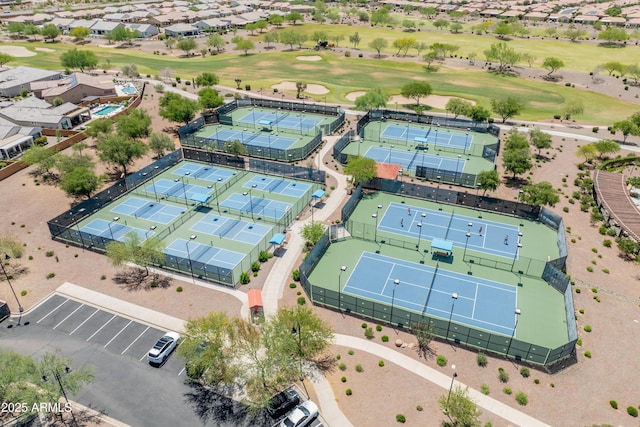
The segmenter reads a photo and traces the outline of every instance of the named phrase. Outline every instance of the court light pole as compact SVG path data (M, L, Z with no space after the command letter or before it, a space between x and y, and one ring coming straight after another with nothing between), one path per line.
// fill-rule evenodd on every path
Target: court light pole
M407 123L406 138L406 145L408 145L409 133L409 131L411 122L410 119Z
M516 251L515 251L513 260L511 270L513 271L514 266L518 256L518 252L522 247L522 243L518 242L517 244Z
M418 242L416 246L416 250L419 251L420 242L421 240L421 234L423 223L421 221L416 224L419 229L419 237Z
M447 406L448 406L455 378L457 378L457 372L454 371L452 375L452 378L448 394L447 401ZM452 365L452 368L455 369L455 365ZM447 409L446 411L445 409L445 413L448 413Z
M392 293L392 301L390 317L390 322L392 326L393 324L393 314L394 308L395 292L397 285L401 284L400 283L400 280L396 278L393 282L394 284L393 290Z
M114 217L112 221L108 222L108 228L109 228L112 240L115 240L111 226L112 223L115 222L119 221L120 217L116 216L117 217Z
M441 177L439 174L437 177L438 182L437 185L436 198L436 202L437 202L439 206L439 210L442 210L442 206L440 205L439 198L439 189L441 181Z
M378 206L377 204L377 209L378 211L376 213L372 214L372 217L375 218L374 238L374 242L378 243L377 242L377 237L378 219L378 213L382 206L380 203Z
M462 156L459 153L457 157L456 170L455 176L456 180L453 182L457 182L455 183L459 184L458 176L459 170L459 163L461 159Z
M17 326L21 326L21 319L24 309L19 300L11 283L10 278L6 271L6 270L4 265L6 260L7 261L12 258L7 254L4 254L4 259L0 261L0 265L2 269L2 271L14 297L18 305L19 315L19 321Z
M446 339L448 341L449 337L450 328L452 320L452 316L454 309L455 303L458 298L458 294L455 292L451 294L452 302L452 304L450 312L449 320L447 328Z
M190 271L193 280L194 278L192 265L192 261L190 257L189 243L197 238L197 235L191 235L189 239L189 240L186 241L186 248L188 256L188 259Z
M515 308L514 312L516 316L515 321L514 329L513 329L510 341L508 346L507 351L505 356L508 357L511 346L514 339L518 323L518 320L521 313L521 311L519 308Z
M463 257L463 261L465 260L467 247L469 238L470 238L471 234L469 231L466 234L466 238L464 250Z
M389 152L389 163L391 163L392 150L394 149L394 145L392 145L394 144L390 145Z
M344 271L346 271L347 267L348 266L342 265L340 268L340 270L338 278L339 285L338 288L338 308L340 312L342 312L341 305L341 276Z

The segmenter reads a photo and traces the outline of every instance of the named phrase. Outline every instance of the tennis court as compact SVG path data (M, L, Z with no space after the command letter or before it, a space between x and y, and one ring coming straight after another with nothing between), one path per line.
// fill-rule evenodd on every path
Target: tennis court
M220 203L220 207L224 207L239 210L242 212L252 213L257 215L261 215L277 219L281 218L285 215L292 205L289 203L256 197L246 192L242 194L232 193L227 199Z
M244 144L272 149L286 150L298 141L296 138L292 138L273 136L269 133L265 134L257 133L241 130L237 130L220 129L210 136L210 138L226 141L239 141Z
M208 265L214 268L222 268L231 271L240 263L245 256L244 254L203 244L190 240L180 239L176 239L168 246L164 253L168 255L168 261L178 263L178 259L171 259L171 257L178 257L195 261Z
M211 214L207 214L189 229L193 231L206 234L212 236L216 236L251 244L258 244L266 235L272 231L272 227L264 225Z
M281 179L271 177L259 176L254 176L251 180L244 184L242 187L265 191L272 193L282 194L293 197L300 198L306 193L311 186L308 184L298 182L298 183Z
M134 197L129 197L121 203L114 207L111 211L119 214L128 215L136 218L143 219L158 223L167 224L174 220L177 217L185 212L184 208L179 207L158 202L151 202L147 200Z
M229 170L205 166L194 163L186 162L179 168L173 171L172 174L180 176L190 176L194 178L215 182L224 182L236 173Z
M437 127L429 127L429 129L425 129L408 126L403 126L395 124L389 124L380 135L383 138L429 145L455 148L463 150L467 150L471 147L473 136L466 134L460 134L438 129Z
M421 312L448 320L450 316L455 322L507 335L514 334L517 293L516 287L472 276L442 270L428 266L405 261L369 252L363 252L353 271L347 280L343 292L389 304L393 307ZM457 300L452 298L453 293L457 293Z
M300 113L260 111L255 111L253 108L248 114L237 120L238 122L257 124L270 127L275 126L289 129L304 130L311 130L323 120L318 118L307 117Z
M504 224L472 217L412 206L405 204L391 203L384 213L378 224L378 230L428 240L435 238L454 242L456 246L462 247L483 252L517 260L518 248L522 234L517 226ZM467 242L467 233L471 234ZM418 226L419 222L423 226Z
M436 169L462 173L464 169L466 161L460 158L458 159L449 158L441 156L426 154L424 152L396 150L397 149L374 146L368 149L364 156L372 159L378 162L390 164L400 164L404 170L415 170L417 166L424 166Z
M79 229L83 237L92 240L92 236L97 236L107 238L114 240L122 241L124 240L124 236L130 232L134 232L143 240L154 234L153 232L144 230L114 221L108 221L100 219L96 219ZM76 231L74 235L79 235Z
M161 179L150 183L152 184L144 188L146 192L187 199L190 200L196 195L208 195L210 191L208 188L188 183L184 183L182 179L177 179L173 181L166 179Z

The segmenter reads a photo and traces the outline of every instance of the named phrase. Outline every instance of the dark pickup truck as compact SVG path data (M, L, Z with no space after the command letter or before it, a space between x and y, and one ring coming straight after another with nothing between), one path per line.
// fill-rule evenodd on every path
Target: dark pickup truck
M270 401L267 411L272 418L276 419L283 415L290 409L296 406L300 401L298 393L292 388L289 388L273 396Z

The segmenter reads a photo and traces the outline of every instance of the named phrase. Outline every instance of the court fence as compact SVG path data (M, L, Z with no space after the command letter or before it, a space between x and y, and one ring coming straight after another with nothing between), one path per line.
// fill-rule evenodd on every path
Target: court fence
M347 132L335 142L333 149L333 156L335 160L344 165L348 162L348 155L342 152L349 143L354 140L356 134L354 130L350 130Z

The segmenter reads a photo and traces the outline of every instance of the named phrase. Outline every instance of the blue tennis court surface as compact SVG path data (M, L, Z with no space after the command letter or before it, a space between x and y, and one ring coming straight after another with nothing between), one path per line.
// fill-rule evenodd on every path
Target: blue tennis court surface
M259 111L253 110L237 121L244 123L248 123L259 124L263 126L273 126L291 129L302 130L309 130L313 128L323 120L318 118L307 117L299 113L282 112L282 113Z
M289 203L256 197L246 193L241 194L235 193L229 196L226 200L220 203L220 206L258 215L261 215L277 219L282 218L288 211L292 205Z
M224 141L239 141L243 144L261 147L285 150L294 144L297 140L296 138L292 138L273 136L269 133L265 134L257 133L246 131L238 131L225 129L221 129L209 137Z
M189 229L193 231L207 234L211 236L216 236L252 244L258 244L266 235L272 231L272 227L264 225L211 214L207 214L198 222Z
M213 267L231 270L242 261L245 256L244 254L203 244L188 240L180 239L176 239L166 248L165 253L171 257L179 257L185 259L190 259ZM171 262L177 262L177 260L168 259Z
M298 198L300 198L307 192L310 187L309 184L294 182L271 177L259 176L254 176L251 180L244 184L243 187L248 188L276 193Z
M194 195L200 194L207 195L210 191L208 188L183 182L180 178L173 181L166 179L160 179L153 182L145 188L145 192L160 194L167 196L171 196L188 200L191 200Z
M448 320L450 315L455 322L507 335L514 333L515 319L515 311L517 300L517 288L504 284L405 261L368 252L364 252L346 283L342 292L375 300L394 306L435 316ZM458 299L454 302L452 311L452 293L458 293ZM399 284L393 284L398 278Z
M111 211L117 213L147 220L158 223L167 224L175 219L176 217L185 212L184 208L179 207L158 202L151 202L147 200L134 197L131 197L114 207Z
M143 240L153 235L154 233L150 231L146 231L138 228L129 226L118 222L102 220L103 219L95 219L80 229L80 232L83 233L83 238L85 233L90 235L108 238L113 240L124 241L124 236L130 232L134 232Z
M378 162L390 164L400 164L404 170L415 170L417 166L421 166L461 173L464 171L465 159L455 159L435 155L425 154L424 152L399 150L388 148L373 146L368 149L364 156L372 159Z
M434 210L420 208L403 204L391 203L379 221L378 230L393 233L429 240L434 238L452 241L459 247L464 247L467 240L466 233L470 233L468 240L467 249L474 250L513 259L517 255L518 245L521 234L518 227L501 223ZM421 228L416 224L422 223Z
M194 178L215 182L223 182L235 174L235 172L224 169L220 169L213 167L200 165L195 163L186 162L179 168L173 171L172 174L180 176L190 176Z
M436 127L431 127L427 130L419 128L415 128L410 126L403 126L395 124L389 124L380 135L383 138L401 141L411 142L436 146L443 146L465 150L470 148L472 142L473 136L468 134L461 134L440 130Z

